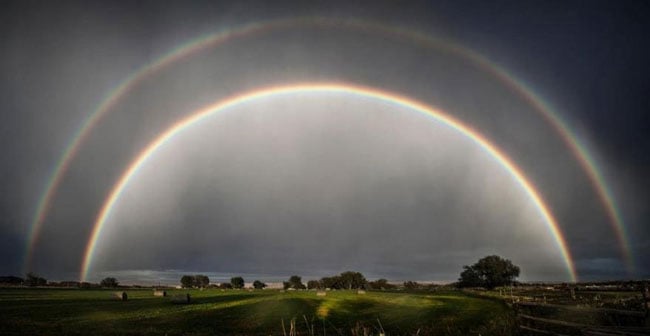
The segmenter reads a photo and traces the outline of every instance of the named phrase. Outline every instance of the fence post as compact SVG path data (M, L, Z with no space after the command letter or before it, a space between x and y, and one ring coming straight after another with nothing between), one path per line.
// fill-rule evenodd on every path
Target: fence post
M646 326L650 326L649 312L650 310L650 297L648 289L648 286L646 282L642 282L642 292L643 302L645 313L645 324Z

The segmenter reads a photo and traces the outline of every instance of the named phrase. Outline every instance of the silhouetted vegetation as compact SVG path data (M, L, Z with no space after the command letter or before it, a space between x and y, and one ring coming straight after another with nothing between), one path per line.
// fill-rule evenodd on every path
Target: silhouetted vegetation
M319 281L320 288L343 289L365 289L367 285L367 281L363 275L359 272L347 271L335 276L329 277L324 277Z
M194 283L194 279L193 276L187 275L183 275L181 278L180 283L181 281L181 286L184 288L192 288Z
M218 287L221 289L232 289L233 287L231 283L220 283Z
M197 274L197 275L183 275L180 281L183 288L206 288L209 284L210 280L209 279L206 275Z
M386 290L395 289L396 287L395 285L389 284L387 280L382 278L375 281L369 281L367 285L369 289L378 290Z
M11 285L21 285L24 283L24 279L19 277L13 276L3 276L1 277L0 278L0 284Z
M31 287L40 286L44 286L48 283L46 279L35 274L31 272L26 275L26 280L25 278L24 284Z
M514 282L515 278L519 276L520 268L514 265L510 260L501 258L495 255L491 255L483 258L473 265L469 266L464 266L464 271L460 274L459 287L483 287L488 289L492 289L498 286L510 285Z
M403 282L404 289L411 290L420 289L421 287L421 285L414 281L407 281Z
M307 283L307 288L310 289L322 289L322 286L320 281L316 280L309 280Z
M231 277L230 283L232 286L232 288L239 289L243 288L245 284L243 277L233 277L232 279Z
M210 281L209 278L205 275L198 274L194 276L194 287L201 288L206 288L209 284Z
M262 289L268 286L264 283L258 280L255 280L253 283L253 287L256 289Z
M302 282L301 277L296 275L292 275L289 279L289 281L283 282L283 287L285 290L288 289L297 289L295 290L302 289L306 289L306 287Z
M119 283L116 278L110 277L105 277L100 283L101 287L110 288L114 288L118 287Z

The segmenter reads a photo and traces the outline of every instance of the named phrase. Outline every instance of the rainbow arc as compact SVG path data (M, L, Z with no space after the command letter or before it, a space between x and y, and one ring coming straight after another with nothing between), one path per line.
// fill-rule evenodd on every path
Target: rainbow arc
M85 281L91 268L97 244L104 228L112 212L120 197L138 172L157 151L171 141L178 134L189 130L193 126L217 114L244 104L264 98L302 93L336 93L374 99L410 109L427 116L457 131L471 140L504 168L519 185L536 207L559 248L571 281L576 281L577 277L571 256L565 240L561 233L557 222L535 186L512 160L480 133L449 115L437 109L411 99L388 92L372 88L336 83L307 83L294 85L265 88L242 94L223 100L192 113L188 116L174 124L155 138L149 145L145 147L129 165L112 188L99 213L94 223L92 232L85 251L81 269L80 281Z
M29 229L24 260L24 270L28 271L36 244L41 230L58 189L81 147L101 120L113 110L116 105L126 97L144 81L165 69L205 50L220 47L243 38L265 34L276 31L297 29L309 27L358 31L385 36L401 41L406 41L452 55L468 61L498 79L506 86L523 98L538 112L557 133L572 153L589 179L604 208L621 250L621 254L630 274L634 273L634 259L631 253L623 218L617 206L614 197L603 176L594 157L554 109L522 81L484 56L468 48L444 39L434 37L415 31L398 27L384 25L376 22L353 19L344 20L318 17L304 17L252 23L201 36L172 49L167 53L140 68L120 82L115 88L108 92L99 104L83 121L71 138L51 171L35 209Z

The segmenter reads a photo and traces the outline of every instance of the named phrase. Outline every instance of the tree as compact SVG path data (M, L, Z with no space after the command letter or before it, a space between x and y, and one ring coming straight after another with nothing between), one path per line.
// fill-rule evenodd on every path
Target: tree
M194 276L193 286L196 287L200 288L204 288L208 286L210 282L209 278L205 275L204 275L199 274Z
M462 287L479 287L483 286L483 282L480 277L477 271L472 267L465 265L463 267L464 271L460 273L459 286Z
M292 288L295 289L304 289L306 288L304 284L302 283L301 278L301 277L296 275L292 275L289 279L288 284L289 287L284 289Z
M357 272L348 271L340 274L340 277L342 284L343 289L361 289L365 288L367 284L367 280L365 278L361 273Z
M220 283L219 286L219 288L224 289L231 289L234 287L229 283Z
M241 277L235 277L231 278L230 282L233 288L238 289L240 289L244 287L245 283L243 278Z
M511 285L520 272L520 268L516 266L509 260L495 255L491 255L483 258L471 266L464 266L464 271L460 274L459 287L484 287L488 289L492 289L498 286Z
M322 285L320 281L316 280L309 280L307 283L307 288L310 289L321 289L322 287Z
M338 276L333 276L331 277L323 277L320 282L324 288L338 289L342 288L342 282L340 277Z
M183 275L180 281L183 288L192 288L194 285L194 277L189 275Z
M43 286L47 284L47 280L45 278L41 277L31 272L26 275L26 278L24 282L25 284L31 287L39 286Z
M323 277L320 281L320 283L323 288L342 289L364 289L367 285L367 281L361 273L357 272L347 271L335 276L329 277Z
M256 289L262 289L268 286L264 283L258 280L255 280L253 283L253 287Z
M116 278L111 277L107 277L100 281L100 283L101 287L110 288L116 288L119 284L119 283Z

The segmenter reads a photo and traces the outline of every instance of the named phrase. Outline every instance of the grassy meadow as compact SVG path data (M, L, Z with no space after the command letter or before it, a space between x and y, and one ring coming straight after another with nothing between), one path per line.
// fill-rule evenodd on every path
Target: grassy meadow
M169 297L154 297L152 290L126 290L129 300L121 302L112 298L113 290L45 289L0 289L0 335L7 335L175 335L284 335L282 321L288 336L293 318L298 335L363 335L363 328L371 334L378 335L381 325L388 335L510 335L513 328L514 315L506 305L496 300L468 296L459 292L369 292L360 295L355 291L332 291L321 297L313 291L293 291L283 292L275 290L242 291L238 290L168 290L169 295L191 293L193 303L187 304L173 304Z

